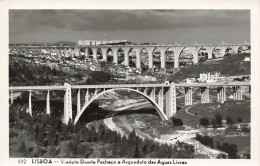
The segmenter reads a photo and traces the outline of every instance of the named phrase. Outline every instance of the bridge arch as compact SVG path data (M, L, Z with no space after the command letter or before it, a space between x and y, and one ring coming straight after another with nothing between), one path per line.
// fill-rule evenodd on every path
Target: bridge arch
M142 95L143 96L155 107L156 111L162 120L168 120L167 116L166 115L163 110L163 108L161 109L158 104L147 95L142 92L139 91L134 89L126 88L114 88L116 89L111 89L105 90L93 97L83 106L81 110L76 116L74 122L75 125L79 120L81 116L89 105L95 100L97 99L104 94L111 91L124 90L128 91L132 91Z
M125 54L126 54L124 50L120 47L119 49L118 47L117 54L118 60L118 64L124 64L125 60Z
M165 55L165 59L168 60L174 60L175 52L174 51L174 47L170 47L166 48L164 53Z
M106 52L107 58L108 63L109 62L113 62L114 60L114 58L113 53L114 53L112 49L113 48L107 48Z
M149 62L148 52L147 48L143 47L141 48L140 49L140 54L139 52L140 56L141 67L142 71L146 71L148 68L148 62L149 64L148 60Z
M103 59L104 56L101 48L97 48L96 55L97 55L97 59Z
M198 51L198 61L204 61L208 59L208 57L209 59L208 54L210 50L203 46L199 48Z
M193 53L190 47L183 47L179 53L180 54L175 55L178 56L179 62L179 66L184 66L188 64L188 65L192 65L193 63L193 59L195 55L194 54L193 56L194 52Z
M154 47L152 51L152 53L153 59L152 57L153 63L153 67L155 67L155 71L158 71L158 69L161 69L161 63L162 57L160 56L164 56L164 53L162 52L161 51L158 47Z
M131 47L128 51L128 54L127 52L129 59L129 66L132 67L136 67L137 65L136 66L137 60L136 61L137 56L136 58L137 51L136 48Z

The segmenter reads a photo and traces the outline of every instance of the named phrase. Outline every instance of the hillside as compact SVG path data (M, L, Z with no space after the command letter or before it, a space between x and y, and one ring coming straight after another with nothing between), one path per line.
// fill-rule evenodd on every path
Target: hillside
M220 72L221 75L227 76L246 75L250 75L250 70L251 66L250 62L251 61L247 62L242 61L251 54L247 53L243 53L245 54L236 54L232 56L230 56L218 61L214 60L208 60L203 63L197 65L191 66L188 68L183 69L176 73L176 74L168 76L167 80L172 81L181 81L186 78L192 78L199 77L199 73L215 72L214 71Z

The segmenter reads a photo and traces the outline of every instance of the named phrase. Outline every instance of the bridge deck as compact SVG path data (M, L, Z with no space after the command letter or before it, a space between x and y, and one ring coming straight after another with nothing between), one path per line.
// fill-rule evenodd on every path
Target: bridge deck
M44 90L42 91L47 90L45 91L50 90L66 90L65 86L19 86L17 87L9 87L9 90L12 91L28 91L33 90L31 91L36 90Z
M74 89L78 89L97 88L99 89L104 88L140 88L151 87L149 88L158 87L169 87L172 85L163 83L164 84L120 84L100 85L71 85L71 88ZM182 83L176 83L175 86L178 87L226 87L231 86L229 87L236 86L251 86L250 82L233 82L231 83L192 83L188 84ZM33 90L37 91L58 90L66 90L66 87L64 86L19 86L15 87L9 87L9 91L28 91Z

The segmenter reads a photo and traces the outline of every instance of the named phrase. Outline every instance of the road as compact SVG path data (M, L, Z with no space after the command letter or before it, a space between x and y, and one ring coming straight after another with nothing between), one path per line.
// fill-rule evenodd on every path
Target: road
M104 119L104 123L106 124L108 128L114 131L117 131L121 136L126 135L124 131L128 131L126 132L129 133L135 130L137 136L142 139L148 139L153 140L159 143L165 144L172 145L174 146L177 141L183 142L194 145L195 153L204 154L208 155L210 158L214 158L217 154L221 153L220 151L213 149L212 149L201 144L196 140L192 138L195 138L197 133L201 133L201 129L193 130L195 129L189 127L185 127L185 130L178 130L174 133L170 134L166 134L160 135L160 138L153 138L147 133L142 132L138 129L133 126L129 121L127 118L127 114L119 117L117 123L114 122L112 117ZM137 103L118 108L118 110L122 110L129 109L129 108L137 110L137 109L144 108L152 106L149 102L145 102L141 103ZM195 116L197 115L192 114L188 111L193 106L190 106L185 109L186 113Z

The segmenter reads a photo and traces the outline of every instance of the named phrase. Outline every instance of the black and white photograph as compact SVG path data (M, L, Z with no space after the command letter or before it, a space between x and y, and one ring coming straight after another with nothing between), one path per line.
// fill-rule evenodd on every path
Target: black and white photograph
M6 52L2 52L1 59L5 56L7 83L5 100L7 106L3 110L7 114L6 123L8 150L5 152L9 159L13 159L17 165L48 165L53 164L62 165L66 164L99 165L109 164L120 165L187 165L191 159L202 161L227 161L231 159L236 162L251 162L255 152L259 152L252 140L259 138L259 133L251 133L259 129L259 122L252 125L252 120L260 116L252 101L257 102L256 93L251 80L257 80L259 76L252 71L253 56L258 56L259 52L254 52L252 25L255 21L251 15L255 15L250 8L186 8L121 8L55 8L57 1L54 7L26 8L8 7L5 12L8 18L5 23L7 28ZM5 71L1 69L1 75Z

